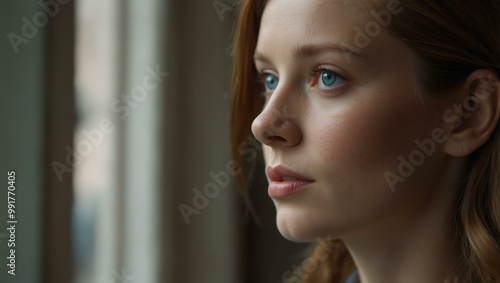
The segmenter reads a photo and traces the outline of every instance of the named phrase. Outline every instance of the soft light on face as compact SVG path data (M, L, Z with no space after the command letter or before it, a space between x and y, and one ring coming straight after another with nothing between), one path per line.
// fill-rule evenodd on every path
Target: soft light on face
M309 241L329 235L341 238L370 229L380 229L384 224L421 215L430 200L446 157L437 149L414 173L398 186L397 192L391 192L384 174L388 171L397 172L398 156L406 156L416 148L415 139L426 139L441 122L423 108L414 79L414 64L411 50L381 27L376 35L370 14L350 2L341 0L271 0L266 6L262 20L255 56L256 67L266 88L266 105L251 127L255 135L263 144L266 165L273 168L280 165L314 181L306 189L287 197L273 197L277 210L277 225L283 236L296 241ZM358 32L367 29L373 31L366 42Z

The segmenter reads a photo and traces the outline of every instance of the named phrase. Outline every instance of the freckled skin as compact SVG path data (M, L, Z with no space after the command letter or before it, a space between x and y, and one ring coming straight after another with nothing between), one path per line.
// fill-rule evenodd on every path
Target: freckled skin
M280 164L316 180L311 189L285 199L274 200L277 210L277 225L284 237L296 241L311 241L329 235L344 239L369 234L375 235L379 231L394 232L411 221L418 223L425 221L430 207L438 207L436 195L443 193L436 187L443 187L443 169L447 161L447 156L440 148L402 184L398 184L398 192L392 193L384 176L385 171L397 172L399 154L407 157L416 147L413 140L429 138L433 128L442 127L444 122L438 119L430 119L420 100L415 92L414 59L411 50L399 40L384 30L370 41L369 45L362 49L362 58L353 58L351 62L347 61L345 54L331 52L307 58L293 58L292 50L300 45L330 41L347 43L354 46L355 27L363 28L370 19L359 7L339 1L271 0L264 10L256 51L266 55L269 62L256 62L258 71L270 71L280 79L277 89L270 95L262 113L255 119L252 129L257 137L276 119L272 112L285 108L296 117L287 121L282 131L274 133L282 138L285 142L270 144L263 140L266 165L275 166ZM310 85L309 71L316 63L332 66L347 78L347 87L335 95L325 95L316 87Z

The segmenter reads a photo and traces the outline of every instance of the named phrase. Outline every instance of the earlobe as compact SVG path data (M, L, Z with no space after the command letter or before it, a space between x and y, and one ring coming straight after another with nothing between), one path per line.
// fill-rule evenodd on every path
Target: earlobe
M492 134L498 126L500 118L500 81L497 75L490 70L483 69L472 72L459 90L460 99L460 103L451 106L454 116L453 123L448 125L449 137L445 144L444 149L449 155L457 157L464 157L469 155L486 143Z

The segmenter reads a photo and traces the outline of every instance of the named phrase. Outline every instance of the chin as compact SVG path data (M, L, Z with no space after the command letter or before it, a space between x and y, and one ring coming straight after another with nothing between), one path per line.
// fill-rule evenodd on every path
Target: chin
M312 225L311 221L304 218L299 215L287 213L278 210L276 223L279 231L283 237L291 241L296 242L312 242L316 240L321 236L318 232Z

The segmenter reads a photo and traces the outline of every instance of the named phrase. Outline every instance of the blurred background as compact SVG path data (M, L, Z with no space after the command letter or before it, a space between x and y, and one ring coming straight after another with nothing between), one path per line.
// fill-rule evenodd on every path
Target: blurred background
M70 283L243 282L282 282L301 261L304 246L288 242L281 237L275 228L275 209L267 194L259 145L249 140L247 149L253 152L250 159L258 168L253 175L250 191L261 225L250 217L235 184L235 165L230 156L229 133L229 88L231 68L230 49L238 2L234 0L144 0L140 1L122 0L2 0L0 4L0 134L0 283ZM16 171L16 276L8 274L7 187L7 171Z

